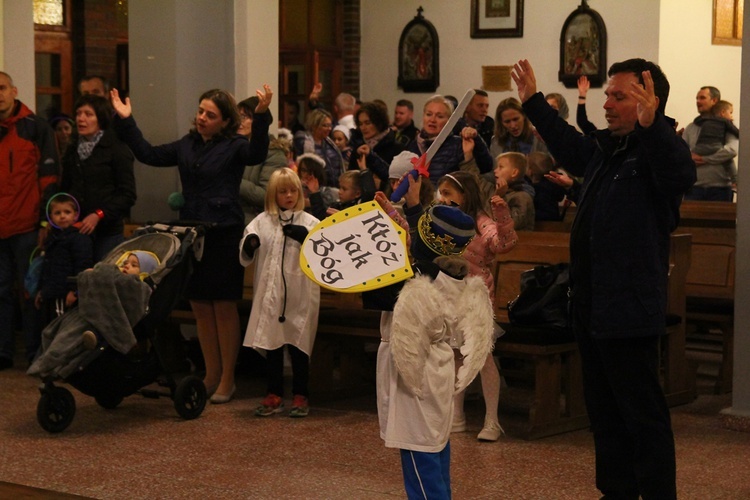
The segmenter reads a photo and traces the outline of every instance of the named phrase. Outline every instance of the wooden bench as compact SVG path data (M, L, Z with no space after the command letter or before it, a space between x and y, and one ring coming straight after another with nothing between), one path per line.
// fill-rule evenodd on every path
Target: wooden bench
M681 205L681 218L678 231L692 234L691 266L687 276L686 289L687 345L688 357L696 366L700 364L715 364L719 366L714 389L717 394L732 391L733 363L735 266L736 252L736 207L735 203L686 201Z
M524 435L530 439L585 427L588 423L583 398L580 368L580 357L576 343L559 332L508 326L509 332L496 343L496 356L500 357L501 368L522 360L532 368L517 370L523 376L534 375L532 384L534 395L529 406L529 415ZM689 377L685 351L685 282L690 260L690 235L673 235L671 239L668 311L672 320L667 329L668 334L662 341L661 379L668 404L673 406L690 402L694 396L694 385ZM497 321L507 326L508 320L507 303L519 294L521 273L538 265L569 262L569 234L565 232L535 231L519 233L519 244L509 253L498 255L495 278L496 288L495 310ZM507 369L504 374L508 381Z

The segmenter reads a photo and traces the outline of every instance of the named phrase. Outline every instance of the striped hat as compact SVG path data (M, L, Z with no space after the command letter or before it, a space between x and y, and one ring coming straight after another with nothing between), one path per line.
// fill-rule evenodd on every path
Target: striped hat
M473 218L455 207L444 205L434 205L421 216L418 222L418 232L419 238L415 238L412 247L412 254L418 260L427 260L431 261L435 258L441 256L460 256L476 234L475 223Z

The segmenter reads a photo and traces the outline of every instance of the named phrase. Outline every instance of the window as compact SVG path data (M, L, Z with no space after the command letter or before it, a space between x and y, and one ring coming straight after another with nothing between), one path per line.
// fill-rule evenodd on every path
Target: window
M742 45L743 16L743 0L714 0L713 21L712 44L717 45Z

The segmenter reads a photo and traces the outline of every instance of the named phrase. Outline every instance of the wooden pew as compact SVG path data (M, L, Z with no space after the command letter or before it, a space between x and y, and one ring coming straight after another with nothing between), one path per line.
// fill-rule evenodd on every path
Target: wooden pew
M495 313L497 320L509 329L509 333L496 343L496 355L501 359L501 366L516 366L517 362L526 362L529 366L515 370L510 376L533 375L533 393L523 437L532 439L570 430L585 428L588 424L583 397L579 355L576 343L558 332L537 329L508 326L507 303L519 294L521 273L538 265L569 262L569 234L564 232L520 232L518 245L510 252L497 256ZM662 383L669 406L684 404L693 399L694 387L689 377L685 355L685 282L690 260L690 235L673 235L671 239L668 311L673 321L667 327L668 334L662 341ZM505 369L506 380L510 377Z
M686 314L688 326L687 343L688 357L696 364L706 361L718 362L718 373L714 389L717 394L732 391L733 363L734 305L736 221L736 205L732 203L685 201L681 207L681 219L678 231L692 234L691 265L686 282L687 309Z

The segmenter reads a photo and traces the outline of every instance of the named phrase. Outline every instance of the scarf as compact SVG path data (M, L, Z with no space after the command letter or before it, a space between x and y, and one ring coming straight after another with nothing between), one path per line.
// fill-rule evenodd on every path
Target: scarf
M87 160L91 155L94 149L103 135L104 131L100 129L90 140L83 137L84 136L79 137L79 141L77 149L78 154L81 160Z

